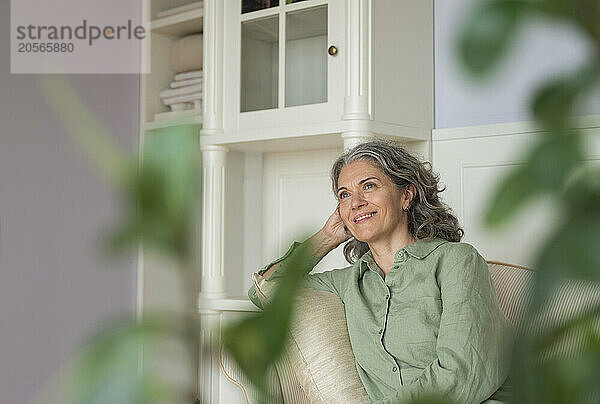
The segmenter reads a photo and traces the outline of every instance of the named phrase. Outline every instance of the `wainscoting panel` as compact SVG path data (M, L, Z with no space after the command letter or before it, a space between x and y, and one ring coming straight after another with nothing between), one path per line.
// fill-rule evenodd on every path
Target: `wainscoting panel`
M263 257L265 264L284 254L293 241L302 241L319 230L336 207L336 202L332 192L329 171L332 163L341 153L342 149L328 149L303 152L264 153L263 168ZM318 272L346 265L340 247L327 256L314 270Z
M465 232L463 241L473 244L486 259L504 261L517 264L531 265L535 258L536 251L559 219L558 210L548 198L541 197L524 207L503 226L495 231L486 228L483 218L492 198L503 179L514 167L522 163L528 151L540 138L540 132L536 131L531 124L510 123L480 127L482 133L478 134L478 127L433 130L433 169L441 175L441 183L448 187L442 195L444 200L456 213ZM589 164L600 164L600 129L594 124L585 130L586 138L585 149Z

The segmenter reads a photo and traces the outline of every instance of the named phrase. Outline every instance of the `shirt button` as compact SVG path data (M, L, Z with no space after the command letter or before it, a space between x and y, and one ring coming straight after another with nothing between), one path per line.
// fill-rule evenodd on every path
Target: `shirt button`
M395 365L392 369L392 372L397 372L397 370L398 370L396 366Z
M378 335L379 333L380 335L383 333L383 329L381 329L378 331Z
M386 295L386 300L389 300L390 299L390 295L388 295L390 294Z

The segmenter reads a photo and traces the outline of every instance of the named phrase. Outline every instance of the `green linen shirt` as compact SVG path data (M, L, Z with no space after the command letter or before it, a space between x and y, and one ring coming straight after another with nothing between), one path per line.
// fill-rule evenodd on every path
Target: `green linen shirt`
M420 240L397 251L391 271L385 276L374 260L370 251L349 267L320 273L308 274L320 259L313 257L305 260L305 287L336 293L344 303L348 329L357 370L371 403L400 403L407 402L430 390L441 392L459 403L480 403L494 395L494 399L503 398L499 389L508 375L513 329L501 310L486 262L470 244L434 238ZM264 267L261 274L272 265L281 261L280 267L269 277L270 282L285 274L287 258L295 252L299 243L295 243L284 256ZM263 308L253 286L247 293L254 304Z

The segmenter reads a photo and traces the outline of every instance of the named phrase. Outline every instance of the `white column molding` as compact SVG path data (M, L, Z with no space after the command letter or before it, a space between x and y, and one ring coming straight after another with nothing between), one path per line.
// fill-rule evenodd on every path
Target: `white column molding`
M198 377L199 383L198 387L199 395L202 403L219 403L220 381L219 348L220 334L221 316L220 312L209 310L200 310L201 322L201 331L199 344L199 362Z
M201 260L202 264L201 293L204 298L225 297L224 250L224 240L225 236L224 227L225 205L225 176L226 158L228 149L224 146L212 145L201 146L203 165L202 224L202 255Z
M371 60L370 39L371 35L370 18L371 20L370 12L372 5L372 0L346 0L346 47L345 51L346 59L346 93L344 103L344 114L341 118L345 120L356 119L370 119L369 101L370 83L370 66Z
M346 132L342 132L341 136L343 143L344 152L349 150L354 147L362 143L364 143L374 139L374 133L367 131L350 131Z
M223 68L224 32L224 2L221 0L204 0L203 47L204 80L203 115L202 135L214 135L223 133Z

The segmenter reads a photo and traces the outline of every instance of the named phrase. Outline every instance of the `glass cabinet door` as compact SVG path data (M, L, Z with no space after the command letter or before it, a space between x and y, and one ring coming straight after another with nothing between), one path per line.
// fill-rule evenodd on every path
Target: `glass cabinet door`
M327 102L327 5L286 13L285 70L285 107Z
M240 104L242 112L278 108L279 42L279 14L275 15L259 19L244 21L241 25L241 95Z
M242 0L242 7L241 12L246 13L260 10L273 7L279 6L279 0Z
M242 0L241 14L240 105L240 112L246 112L324 103L328 102L328 5L321 2L314 6L310 0L270 0Z

